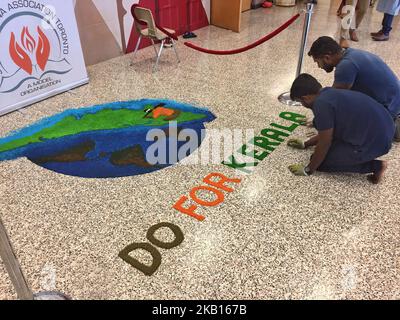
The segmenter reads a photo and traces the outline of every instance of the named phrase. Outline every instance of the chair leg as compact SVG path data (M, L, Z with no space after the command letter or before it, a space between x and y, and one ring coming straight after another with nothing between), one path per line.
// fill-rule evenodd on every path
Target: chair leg
M153 39L150 39L152 43L156 56L157 58L158 53Z
M162 40L161 43L160 49L158 53L156 62L153 68L153 72L157 71L157 69L159 61L164 45L165 40Z
M175 41L171 38L173 48L175 52L177 59L178 63L180 63L180 59L175 45Z
M134 53L132 57L131 65L133 65L133 62L140 45L142 39L142 35L140 35L134 51Z

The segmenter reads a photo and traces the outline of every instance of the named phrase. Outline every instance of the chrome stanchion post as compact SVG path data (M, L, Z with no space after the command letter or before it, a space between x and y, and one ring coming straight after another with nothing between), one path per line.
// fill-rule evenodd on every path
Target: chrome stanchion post
M301 46L299 54L299 59L296 74L296 79L301 73L305 52L309 32L310 28L311 18L313 13L313 9L314 3L310 2L312 3L307 3L306 7L305 22L304 20L303 33L301 42Z
M298 64L296 72L296 79L301 73L305 52L310 27L311 19L313 12L314 2L310 2L306 4L306 11L303 29L303 31L299 56ZM285 92L278 97L278 99L281 103L292 106L301 106L300 102L292 101L290 97L290 92Z
M44 292L40 292L36 294L33 294L32 291L28 285L17 258L12 247L10 240L4 225L0 217L0 257L3 262L5 266L12 283L17 294L18 299L23 300L70 300L70 298L64 294L59 292L54 291Z

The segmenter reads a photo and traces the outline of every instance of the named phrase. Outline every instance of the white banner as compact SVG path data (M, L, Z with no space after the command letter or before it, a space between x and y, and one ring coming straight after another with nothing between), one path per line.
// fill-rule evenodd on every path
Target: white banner
M81 45L74 10L73 0L0 0L0 115L10 112L17 109L79 86L88 82L88 77L82 52Z

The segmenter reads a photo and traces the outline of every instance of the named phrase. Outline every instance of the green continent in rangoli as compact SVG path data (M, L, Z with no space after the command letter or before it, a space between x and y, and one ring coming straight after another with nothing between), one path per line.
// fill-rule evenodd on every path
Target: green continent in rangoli
M41 130L29 136L14 140L0 145L0 152L12 150L33 143L37 143L46 140L60 138L66 136L78 134L84 132L102 130L109 130L125 128L136 126L163 126L167 124L165 117L151 118L153 117L144 117L144 110L118 109L104 109L94 113L90 113L83 115L80 119L72 115L64 118L50 127ZM206 114L187 112L180 112L174 120L178 123L199 120L205 118Z

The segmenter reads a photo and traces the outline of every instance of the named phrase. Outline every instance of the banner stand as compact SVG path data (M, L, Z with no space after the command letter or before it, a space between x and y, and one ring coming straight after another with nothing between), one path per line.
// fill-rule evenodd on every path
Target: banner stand
M72 299L62 293L53 291L49 292L40 292L36 294L33 294L32 291L28 285L17 258L12 247L11 243L4 225L0 217L0 257L5 265L7 271L16 292L19 300L70 300Z

